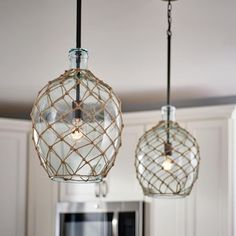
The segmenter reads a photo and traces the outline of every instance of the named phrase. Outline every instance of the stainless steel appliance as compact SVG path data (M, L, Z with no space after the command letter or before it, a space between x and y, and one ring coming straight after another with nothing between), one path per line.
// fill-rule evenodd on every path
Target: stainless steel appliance
M56 232L56 236L143 236L143 216L144 206L143 202L103 202L95 203L90 202L86 203L58 203L57 208Z

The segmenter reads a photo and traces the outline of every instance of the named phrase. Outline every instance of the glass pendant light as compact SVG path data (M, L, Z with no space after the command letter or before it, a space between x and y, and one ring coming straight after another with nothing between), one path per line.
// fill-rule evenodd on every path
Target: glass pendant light
M167 80L167 105L162 108L162 120L155 126L149 130L140 138L136 149L135 158L135 164L137 177L145 195L152 197L184 197L189 195L196 180L197 180L200 160L199 147L196 140L188 131L181 127L179 125L175 120L175 107L170 105L170 92L171 40L172 33L171 28L171 22L172 0L168 0L168 25L167 36L168 46L167 55L168 59Z
M41 164L51 179L59 181L100 182L108 173L114 164L116 156L121 145L121 136L123 125L120 101L113 91L111 87L101 80L95 77L87 68L88 54L87 50L81 48L81 0L77 0L77 43L76 48L69 51L69 57L72 68L57 78L51 81L39 92L34 104L31 115L33 127L33 141Z

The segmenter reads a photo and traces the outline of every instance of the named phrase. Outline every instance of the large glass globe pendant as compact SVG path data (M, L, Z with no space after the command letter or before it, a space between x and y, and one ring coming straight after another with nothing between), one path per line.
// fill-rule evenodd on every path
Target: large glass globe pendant
M175 120L175 108L172 106L166 106L162 108L162 120L155 126L149 130L140 138L137 146L135 164L137 172L137 177L145 195L153 197L184 197L189 195L198 176L198 169L200 160L199 147L194 137L186 130L179 125Z
M31 115L33 126L33 140L41 163L50 178L54 180L65 181L99 182L105 177L114 164L116 156L121 145L121 134L123 126L120 102L110 86L94 76L87 68L88 52L84 49L72 49L69 54L72 68L54 80L49 82L39 93L34 104Z

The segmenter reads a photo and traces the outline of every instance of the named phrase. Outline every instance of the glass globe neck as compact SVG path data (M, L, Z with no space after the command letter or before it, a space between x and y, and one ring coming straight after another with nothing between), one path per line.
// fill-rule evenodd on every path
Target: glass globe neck
M163 106L161 110L162 120L167 121L175 121L176 119L175 115L176 109L174 106L168 105L167 106Z
M79 68L80 69L87 69L88 67L88 51L86 49L80 48L73 48L75 49L71 49L69 52L70 68L73 69Z

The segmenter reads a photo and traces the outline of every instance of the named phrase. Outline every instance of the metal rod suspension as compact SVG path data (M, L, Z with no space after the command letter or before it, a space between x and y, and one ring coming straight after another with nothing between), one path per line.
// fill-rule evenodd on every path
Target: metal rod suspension
M170 105L170 101L171 85L171 40L172 36L171 25L172 19L171 17L172 5L170 0L168 2L167 12L168 22L167 39L167 105Z
M76 23L76 47L77 49L81 48L81 39L82 13L82 0L77 0ZM81 99L81 93L80 86L79 82L76 86L76 94L75 103L73 103L73 108L78 107ZM74 118L79 119L82 117L82 113L80 109L76 109L74 112ZM76 58L76 67L79 68L80 68L80 55L78 54ZM80 72L78 72L77 75L78 79L80 79ZM79 53L78 51L77 53Z
M172 39L171 22L172 20L171 15L172 7L171 0L168 1L167 10L168 27L167 32L167 107L167 127L168 131L167 132L167 143L169 146L170 142L170 131L169 133L170 125L169 123L170 119L170 102L171 84L171 37Z
M81 48L81 31L82 19L81 21L82 17L82 0L77 0L77 14L76 19L77 17L76 22L76 48Z

